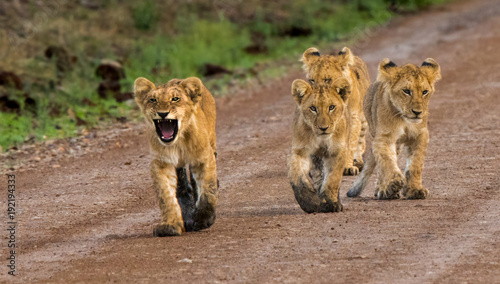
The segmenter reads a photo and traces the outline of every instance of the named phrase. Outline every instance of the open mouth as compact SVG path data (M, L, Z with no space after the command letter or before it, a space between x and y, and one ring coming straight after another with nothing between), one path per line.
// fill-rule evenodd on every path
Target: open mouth
M178 120L174 119L155 119L154 121L153 119L156 129L156 131L159 137L162 142L168 143L174 140L176 137L178 130Z

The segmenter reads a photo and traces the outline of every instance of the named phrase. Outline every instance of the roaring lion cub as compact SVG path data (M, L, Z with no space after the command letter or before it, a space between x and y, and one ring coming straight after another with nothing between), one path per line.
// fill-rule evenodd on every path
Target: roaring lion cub
M301 60L304 63L303 68L309 81L312 85L322 83L331 84L338 78L345 78L349 83L351 87L351 93L347 104L350 117L350 133L348 155L344 171L344 175L357 175L363 166L363 154L365 150L365 134L367 126L363 110L363 99L366 91L370 83L369 75L365 64L361 58L354 56L349 48L344 47L338 55L320 55L319 50L313 47L306 50L303 54Z
M346 102L351 93L350 84L345 78L338 78L330 84L323 83L311 85L302 80L295 80L292 85L292 94L297 104L294 116L293 127L293 134L291 154L289 158L289 179L297 201L302 209L307 213L318 212L338 212L344 210L339 198L339 189L348 154L349 130L350 121Z
M424 199L429 195L429 191L422 186L422 169L429 138L427 125L429 101L435 90L435 83L441 78L439 65L433 58L427 58L420 67L410 64L399 67L388 59L384 59L379 65L379 71L377 79L370 87L364 100L364 110L368 121L370 132L373 138L372 143L372 149L368 154L365 167L346 196L353 197L358 196L363 190L375 167L378 166L378 178L375 195L378 199L398 199L401 188L404 197L408 199ZM405 173L406 183L397 163L397 150L403 145L407 156L407 161Z
M154 229L154 235L159 237L180 235L183 231L198 230L210 227L214 223L216 215L215 211L218 199L218 183L216 171L216 145L215 126L216 114L214 98L198 78L193 77L182 80L174 79L163 85L157 87L150 81L142 77L135 80L135 98L146 120L148 137L153 159L151 163L151 174L159 201L162 215L160 224ZM190 173L189 180L187 173L188 168Z

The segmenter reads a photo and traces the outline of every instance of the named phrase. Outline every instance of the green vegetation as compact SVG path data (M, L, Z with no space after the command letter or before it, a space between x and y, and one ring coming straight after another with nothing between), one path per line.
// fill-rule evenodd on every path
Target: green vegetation
M157 83L163 83L174 77L183 78L190 76L201 76L215 95L224 95L228 83L243 83L253 76L277 76L285 72L281 66L262 67L264 62L291 60L295 63L300 53L310 46L331 47L335 42L361 36L367 28L384 24L398 13L417 10L446 0L403 0L396 4L388 0L327 1L323 0L270 1L252 0L237 5L214 1L154 1L108 0L98 7L87 7L67 1L51 7L39 7L38 1L27 1L27 5L33 20L28 22L21 15L0 33L0 57L3 63L0 70L13 72L22 79L22 89L14 88L12 84L0 84L0 97L16 102L18 107L11 110L0 103L0 145L3 149L20 144L32 137L37 140L78 135L84 129L92 128L124 117L128 120L135 120L139 116L132 101L119 102L111 95L99 96L96 90L102 79L97 77L95 71L103 58L113 59L122 62L126 77L120 81L122 93L131 91L134 79L142 75ZM68 55L49 58L43 54L48 46L62 47ZM207 63L224 68L227 73L207 77ZM5 9L9 12L9 3L3 3Z

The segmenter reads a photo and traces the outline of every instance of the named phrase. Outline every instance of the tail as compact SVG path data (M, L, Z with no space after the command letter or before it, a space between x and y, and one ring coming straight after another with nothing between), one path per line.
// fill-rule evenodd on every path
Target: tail
M352 188L347 192L347 196L350 197L356 197L360 195L366 186L369 179L373 172L376 165L375 159L372 150L370 149L369 153L368 151L368 156L366 160L366 163L360 175L356 180Z
M360 133L358 141L354 155L354 159L353 163L360 171L363 169L364 165L363 158L362 156L365 151L366 139L366 134L368 126L366 119L363 113L360 117L361 122L361 126Z

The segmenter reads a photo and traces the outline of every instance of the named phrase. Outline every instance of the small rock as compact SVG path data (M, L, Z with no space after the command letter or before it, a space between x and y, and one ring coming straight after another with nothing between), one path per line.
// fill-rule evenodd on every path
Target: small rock
M201 73L206 77L215 75L220 74L231 74L233 73L229 70L221 66L213 64L207 63L200 69L202 69L200 73Z
M103 80L108 81L118 81L125 78L125 74L124 70L122 66L119 62L107 59L102 59L101 64L97 67L96 72L96 76L101 77Z
M53 168L59 168L62 166L58 164L56 164L51 167Z
M41 161L41 158L37 156L33 157L32 156L31 160L34 161L38 162Z
M185 258L178 261L180 263L192 263L192 260L187 258Z

